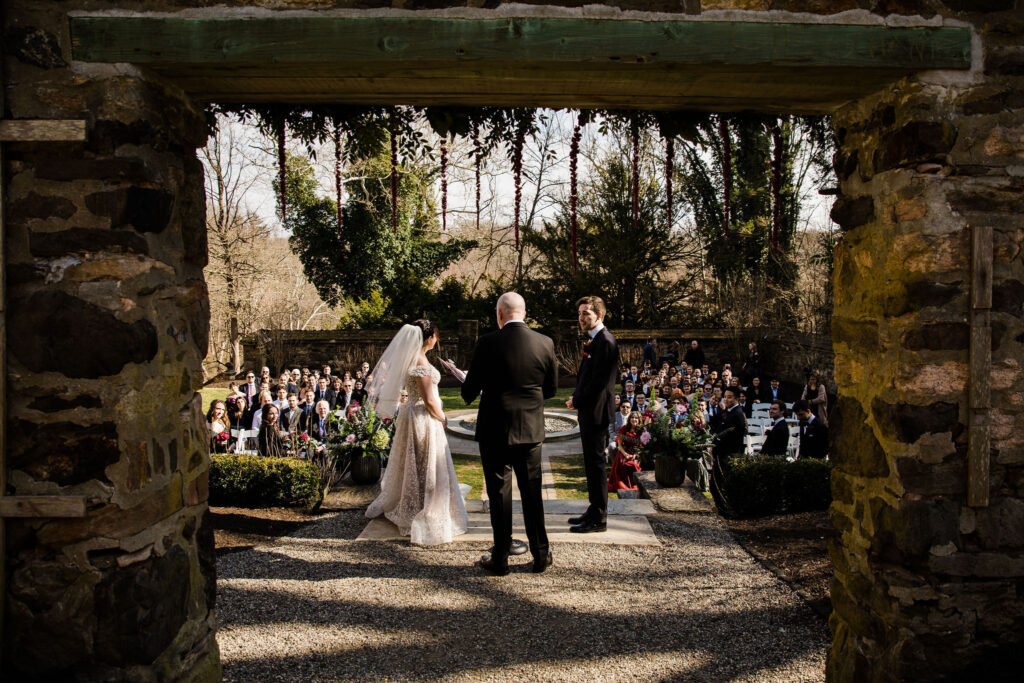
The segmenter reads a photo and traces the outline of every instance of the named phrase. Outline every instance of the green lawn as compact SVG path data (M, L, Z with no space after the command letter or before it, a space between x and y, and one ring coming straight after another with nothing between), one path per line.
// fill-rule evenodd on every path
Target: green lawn
M558 499L584 499L588 498L587 484L582 455L550 457L550 462L555 485L556 494Z
M470 499L477 499L481 498L484 485L481 461L479 456L473 455L452 453L452 457L458 481L471 486L472 490L466 497Z
M442 401L444 411L466 409L467 407L461 396L459 387L452 387L448 388L440 388L439 393ZM565 403L573 393L573 388L560 388L554 397L545 401L545 406L553 408L565 408ZM478 402L474 402L469 408L474 408L478 407Z

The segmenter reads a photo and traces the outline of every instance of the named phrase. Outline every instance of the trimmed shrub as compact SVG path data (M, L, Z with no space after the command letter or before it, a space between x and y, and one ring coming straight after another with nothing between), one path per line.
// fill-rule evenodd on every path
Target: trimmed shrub
M287 506L301 506L312 507L321 501L320 474L316 466L309 461L286 457L264 457L256 455L228 454L211 454L210 487L210 503L214 505L230 505L244 507Z
M731 457L729 469L726 474L724 490L733 514L740 516L754 516L824 509L831 503L830 481L831 463L823 460L803 459L791 463L778 456Z

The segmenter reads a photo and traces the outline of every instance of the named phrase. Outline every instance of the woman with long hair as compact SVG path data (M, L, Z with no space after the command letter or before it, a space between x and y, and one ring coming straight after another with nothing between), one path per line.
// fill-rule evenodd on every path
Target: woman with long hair
M632 473L640 471L641 467L639 453L641 446L640 438L644 430L642 424L642 414L637 411L632 411L629 415L627 423L619 429L616 439L617 448L615 457L608 475L608 491L615 494L621 489L635 490L637 486L632 479Z
M283 440L279 430L279 409L272 402L264 403L261 413L261 421L258 436L258 454L265 457L281 457L285 455L286 451Z
M206 415L211 434L210 450L214 453L226 453L230 442L231 433L230 428L231 422L224 400L217 399L212 401Z
M819 381L818 375L812 372L808 377L808 381L804 388L801 396L801 400L806 400L810 403L811 409L816 418L820 420L822 424L827 425L827 396L825 388Z
M387 466L381 481L381 493L367 509L366 516L372 518L383 515L397 526L401 534L409 536L411 543L422 545L444 544L467 531L468 519L444 429L446 422L438 390L440 374L425 355L438 343L438 332L432 321L421 319L410 325L404 325L389 345L373 370L367 389L367 401L376 407L376 413L385 418L395 414L403 387L408 393L408 400L398 412Z

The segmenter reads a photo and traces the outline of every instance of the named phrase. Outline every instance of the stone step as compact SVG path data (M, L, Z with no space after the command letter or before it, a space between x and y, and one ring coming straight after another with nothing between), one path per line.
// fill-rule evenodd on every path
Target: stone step
M545 514L545 524L550 544L575 543L606 545L661 545L645 515L615 515L608 518L608 530L604 532L580 534L570 532L563 515ZM493 538L489 515L480 513L469 513L467 533L455 538L452 545L469 542L492 544ZM387 519L380 517L370 521L356 540L367 541L390 541L408 539L399 534L397 527ZM513 514L513 534L516 539L526 540L521 514Z
M651 500L658 510L665 512L681 512L701 514L713 514L715 510L711 502L702 492L698 490L690 479L686 478L681 486L669 488L662 487L657 484L654 471L643 471L633 475L642 495Z
M608 516L633 515L649 515L657 513L655 507L651 500L645 499L609 499L607 512ZM577 516L583 514L589 506L587 499L551 499L543 501L545 515L568 516ZM487 512L489 508L489 501L476 499L466 499L467 512L474 511ZM522 514L522 504L520 500L513 500L512 506L514 514Z

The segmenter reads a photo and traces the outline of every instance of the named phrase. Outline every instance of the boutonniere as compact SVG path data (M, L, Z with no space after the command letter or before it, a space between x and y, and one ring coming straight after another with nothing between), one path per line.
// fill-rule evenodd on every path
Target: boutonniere
M589 348L593 341L593 338L589 338L583 343L582 348L582 355L586 358L590 358L591 356Z

